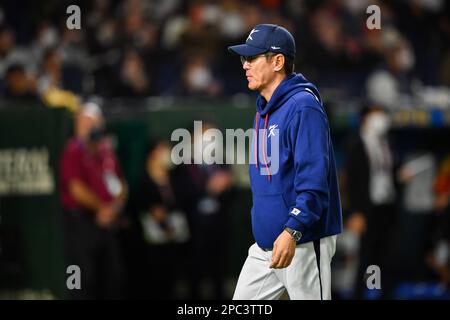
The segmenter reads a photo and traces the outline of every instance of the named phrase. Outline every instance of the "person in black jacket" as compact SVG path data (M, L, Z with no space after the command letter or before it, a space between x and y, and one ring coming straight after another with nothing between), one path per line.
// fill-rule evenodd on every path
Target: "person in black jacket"
M387 137L387 133L389 129L389 117L383 109L377 106L371 106L362 108L361 117L361 124L359 135L349 143L346 155L345 168L348 194L349 212L346 222L346 228L360 235L359 264L354 291L354 297L359 299L363 298L364 291L367 287L365 275L368 266L373 265L379 266L381 271L381 288L382 298L387 298L391 289L391 278L387 262L392 234L395 226L396 215L395 202L397 198L396 184L394 177L394 156Z
M183 267L186 263L185 259L180 256L180 252L184 251L183 246L187 241L190 233L184 213L179 208L179 203L174 191L174 181L171 168L172 164L170 156L170 146L168 142L162 139L155 139L149 143L146 154L145 168L142 173L133 201L133 210L140 225L146 253L141 260L145 270L139 269L142 273L141 286L139 295L146 298L161 299L171 299L176 298L175 286L180 277Z
M176 196L183 210L187 215L191 232L188 254L189 260L186 266L189 271L190 299L206 298L202 292L202 284L208 279L212 284L212 294L207 298L218 299L226 298L225 288L227 236L228 232L227 221L228 205L231 201L233 180L231 169L226 165L216 164L192 164L178 165L174 170L174 188ZM215 128L213 123L203 122L202 132L196 132L192 131L194 143L200 143L199 140L203 140L203 148L215 142L209 142L203 137L207 130Z

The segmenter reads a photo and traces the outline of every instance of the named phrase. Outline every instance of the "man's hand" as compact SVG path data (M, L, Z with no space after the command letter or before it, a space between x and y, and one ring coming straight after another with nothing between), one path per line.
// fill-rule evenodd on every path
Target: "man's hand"
M290 233L285 230L278 236L274 244L272 255L272 262L269 268L280 269L288 267L291 263L295 253L296 243L292 237Z
M435 207L438 213L442 213L449 204L450 200L450 196L448 195L437 195L435 199Z
M101 227L107 227L111 225L116 219L118 214L113 205L106 205L102 207L99 210L96 215L96 220L97 224Z
M168 215L167 211L165 207L161 205L155 205L150 209L150 213L153 217L158 223L161 223L166 221L168 217Z
M353 231L355 233L360 235L365 233L367 228L367 222L365 217L363 213L360 212L356 212L351 214L346 223L346 229Z

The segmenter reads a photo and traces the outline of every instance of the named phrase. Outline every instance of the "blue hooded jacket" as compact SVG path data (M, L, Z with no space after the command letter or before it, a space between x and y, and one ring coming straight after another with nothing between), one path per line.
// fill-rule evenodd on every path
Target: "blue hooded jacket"
M255 240L261 248L270 249L285 227L301 231L303 235L298 244L304 243L340 233L342 229L342 220L341 205L333 149L327 116L323 108L318 89L300 74L293 74L286 77L274 91L269 103L260 95L256 100L257 109L254 127L259 134L253 138L251 156L254 160L249 169L250 180L253 196L252 219L252 229ZM279 150L277 158L276 142L272 139L278 139Z

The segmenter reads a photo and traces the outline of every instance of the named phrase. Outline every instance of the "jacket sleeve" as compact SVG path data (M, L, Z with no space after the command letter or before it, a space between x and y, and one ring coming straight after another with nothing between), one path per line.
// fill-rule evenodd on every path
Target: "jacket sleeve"
M296 203L295 207L290 209L288 220L284 226L303 232L313 226L315 222L319 220L323 212L328 208L329 198L328 178L329 170L329 128L327 118L320 111L310 107L305 107L294 116L290 124L289 131L289 138L293 154L294 167L295 171L294 184L296 195Z

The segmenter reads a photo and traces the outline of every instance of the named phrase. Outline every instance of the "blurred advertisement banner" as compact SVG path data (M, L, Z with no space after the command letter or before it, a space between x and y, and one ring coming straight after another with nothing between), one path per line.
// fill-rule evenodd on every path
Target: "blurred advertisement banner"
M0 195L48 195L54 192L55 186L53 177L54 175L53 171L50 167L49 160L49 152L47 148L44 147L40 148L32 148L0 149Z

